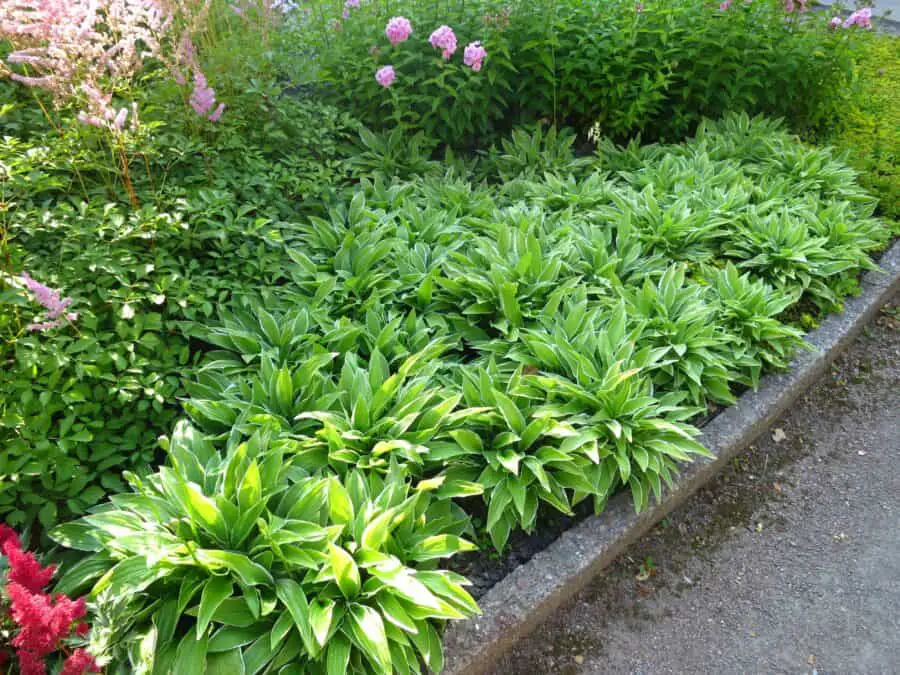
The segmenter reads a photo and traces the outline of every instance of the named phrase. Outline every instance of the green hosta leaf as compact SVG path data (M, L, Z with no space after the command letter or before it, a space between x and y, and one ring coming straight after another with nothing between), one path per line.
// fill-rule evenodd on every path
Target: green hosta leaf
M336 477L333 476L328 479L328 504L330 513L331 521L337 524L348 524L352 522L354 515L354 509L349 494L346 489Z
M348 619L351 637L353 641L366 656L368 660L385 672L391 672L392 662L384 625L381 617L377 611L365 605L355 603L350 606Z
M510 430L520 435L523 434L526 428L526 421L518 407L512 400L504 394L495 391L494 396L497 406L508 426Z
M271 574L262 566L252 561L243 554L227 551L204 549L197 549L193 555L203 565L213 570L224 568L235 574L242 583L248 586L271 585L273 581Z
M380 592L376 597L376 601L380 608L385 619L402 630L408 633L412 633L416 632L415 622L404 609L398 600L390 592Z
M208 641L206 636L198 640L193 632L188 632L182 639L178 646L174 665L173 672L194 673L204 673L206 670Z
M246 673L243 655L241 649L237 648L228 651L211 654L207 657L207 661L205 675L243 675Z
M347 675L351 649L351 642L342 633L338 633L329 642L326 657L327 675Z
M309 605L309 609L310 625L314 636L320 646L325 647L328 636L331 628L334 615L335 603L333 600L326 600L319 598Z
M230 579L226 577L214 577L205 584L201 593L201 599L197 618L196 631L198 640L202 638L209 624L214 613L224 600L232 595L233 591L233 585Z
M471 551L476 549L475 545L468 541L457 536L444 534L429 537L416 544L409 552L409 558L413 560L424 561L439 558L449 557L459 552Z
M329 542L328 546L330 563L338 585L343 595L348 598L352 598L360 591L361 581L359 570L352 556L342 548Z
M290 613L307 649L314 655L318 653L319 648L314 638L309 618L309 606L304 591L297 582L291 579L279 579L276 583L276 594L278 598L287 608Z
M248 510L257 504L261 498L262 492L261 477L259 467L255 459L247 467L241 480L240 487L238 491L238 502L242 510Z

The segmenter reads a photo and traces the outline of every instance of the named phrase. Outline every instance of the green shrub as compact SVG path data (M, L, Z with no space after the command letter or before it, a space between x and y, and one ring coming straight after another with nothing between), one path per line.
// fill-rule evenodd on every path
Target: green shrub
M900 153L900 75L900 42L895 36L877 33L868 36L862 46L857 62L858 83L856 95L840 112L840 122L830 134L818 138L847 151L850 163L860 172L859 184L879 198L879 208L884 217L900 222L900 175L897 170Z
M274 97L259 105L260 126L248 125L244 116L254 111L248 97L212 135L194 135L179 114L151 100L143 109L145 127L153 130L138 154L131 155L131 185L140 208L124 205L127 195L116 167L110 168L104 139L58 111L59 133L45 117L36 116L20 90L0 82L0 118L18 136L0 139L0 223L2 259L0 278L0 356L5 368L0 386L0 515L13 524L25 527L38 520L44 529L83 510L122 487L121 470L149 465L155 460L154 439L173 425L183 395L182 378L190 376L203 344L189 340L194 322L203 323L219 309L246 296L260 297L283 280L288 259L283 243L294 227L276 219L305 212L325 213L322 200L336 199L349 175L337 166L353 121L327 106ZM77 321L49 333L28 333L25 295L16 280L22 271L72 297Z

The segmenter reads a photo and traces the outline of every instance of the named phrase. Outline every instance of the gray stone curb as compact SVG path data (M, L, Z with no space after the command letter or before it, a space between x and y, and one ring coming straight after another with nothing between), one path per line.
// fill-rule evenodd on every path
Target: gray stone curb
M665 493L661 503L652 505L641 514L635 514L630 496L623 493L612 499L603 514L587 519L566 532L550 546L496 584L480 601L483 614L475 619L450 624L444 638L447 675L478 675L491 672L491 665L515 643L533 630L556 609L590 582L593 578L653 526L714 477L731 459L744 450L788 409L849 345L900 287L900 240L884 253L880 263L881 271L864 274L861 294L846 301L842 313L828 317L806 338L816 351L805 351L796 358L787 373L764 377L758 391L748 392L704 427L701 440L714 455L715 459L703 459L685 467L672 489Z

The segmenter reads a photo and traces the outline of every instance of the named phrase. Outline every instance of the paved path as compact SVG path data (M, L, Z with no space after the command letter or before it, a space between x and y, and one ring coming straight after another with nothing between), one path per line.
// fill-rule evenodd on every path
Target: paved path
M711 486L657 528L576 599L515 649L515 655L497 666L494 672L513 675L637 673L644 674L817 673L900 673L900 315L895 302L811 392L762 440Z

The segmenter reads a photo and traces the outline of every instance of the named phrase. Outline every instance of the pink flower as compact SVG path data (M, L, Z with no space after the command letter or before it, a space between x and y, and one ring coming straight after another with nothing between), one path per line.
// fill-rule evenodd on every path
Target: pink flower
M376 73L375 78L378 83L385 88L391 87L396 78L396 74L392 65L388 65L379 69Z
M220 119L223 112L225 108L225 104L221 102L213 113L209 115L208 119L212 122L216 122Z
M430 44L435 48L442 50L442 56L444 60L449 60L457 47L457 42L456 37L452 29L446 25L442 25L432 33L429 39Z
M408 40L412 32L412 26L409 20L401 16L391 18L386 26L385 33L392 45L396 45Z
M345 8L342 13L342 16L344 20L349 19L350 15L349 9L347 9Z
M640 2L636 4L635 11L638 13L642 13L645 8L644 3Z
M829 22L829 26L833 31L842 25L842 19L838 16L834 16Z
M464 53L464 64L471 67L474 72L479 72L482 67L482 63L487 54L487 53L479 41L475 41L466 46Z
M723 12L728 10L732 4L732 0L725 0L719 5L719 10Z
M853 25L858 25L867 29L872 29L871 19L872 17L872 12L871 8L866 7L852 13L844 23L843 26L847 28Z
M16 548L21 548L21 542L16 532L6 525L0 522L0 552L4 551L4 546L9 542Z
M213 89L209 87L205 76L199 68L195 68L194 81L194 87L190 99L190 104L196 113L201 116L207 116L210 121L217 121L221 115L225 105L220 104L218 109L211 113L216 103L215 93Z
M360 0L346 0L345 5L346 8L359 8L360 6Z
M36 302L46 309L48 321L29 324L26 328L30 331L43 331L62 326L62 317L71 321L77 320L77 313L65 313L65 309L71 304L72 298L60 298L60 292L36 281L23 271L21 278L27 290L31 292Z
M118 112L113 122L114 129L121 131L124 126L128 113L128 109L123 107Z

